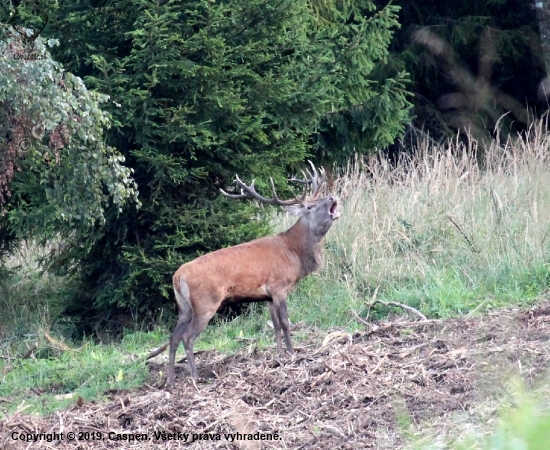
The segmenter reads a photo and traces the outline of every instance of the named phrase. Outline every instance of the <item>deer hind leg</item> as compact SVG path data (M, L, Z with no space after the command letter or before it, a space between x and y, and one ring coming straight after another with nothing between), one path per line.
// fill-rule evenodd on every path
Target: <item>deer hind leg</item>
M187 283L182 279L180 279L180 285L174 289L179 311L178 321L174 330L171 335L169 345L169 360L167 380L167 385L172 385L174 381L175 373L174 375L175 358L178 345L188 330L192 327L193 311L190 301L189 289ZM191 350L191 359L189 359L189 355L187 351L187 347L184 340L187 357L192 373L195 366L193 358L192 348Z
M290 324L287 310L286 297L280 304L278 311L279 313L282 329L286 344L286 348L289 353L293 353L293 347L289 327L290 329Z
M204 329L212 317L215 313L215 311L210 312L208 311L201 314L195 314L190 324L184 331L181 339L185 348L187 359L189 363L191 375L194 378L198 378L198 372L196 368L194 357L193 348L195 341L198 336Z

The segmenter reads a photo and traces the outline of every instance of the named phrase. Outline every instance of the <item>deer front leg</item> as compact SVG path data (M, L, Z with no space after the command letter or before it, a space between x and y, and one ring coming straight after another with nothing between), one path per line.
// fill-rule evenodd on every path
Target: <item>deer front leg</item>
M285 339L286 349L289 354L293 353L293 349L292 342L289 329L290 323L288 315L286 302L287 300L286 296L278 299L279 301L273 300L274 306L279 320L280 328L281 328Z
M282 343L281 330L281 326L279 318L274 301L272 300L267 302L268 304L270 313L274 328L277 348L278 353L282 355L283 353Z

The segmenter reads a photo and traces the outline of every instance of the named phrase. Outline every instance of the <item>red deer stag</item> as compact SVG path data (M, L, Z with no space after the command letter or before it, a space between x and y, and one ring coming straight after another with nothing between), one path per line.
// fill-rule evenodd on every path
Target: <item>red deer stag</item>
M292 213L299 216L299 220L288 230L277 235L261 238L228 248L224 248L202 256L181 266L173 276L173 283L179 314L177 325L171 335L169 343L151 355L157 354L170 345L167 384L172 386L175 376L174 371L176 351L179 343L183 342L192 378L198 377L193 350L195 340L214 315L222 303L246 301L268 301L269 308L275 332L278 353L283 354L281 330L286 342L286 350L293 353L286 302L288 294L297 282L317 269L322 261L322 242L333 222L340 214L336 210L339 201L333 196L317 199L325 181L325 171L320 169L321 179L314 165L310 162L313 171L303 180L294 179L290 180L305 185L301 197L283 201L278 198L272 181L273 199L265 198L256 192L253 181L249 187L236 176L236 181L241 187L241 194L229 194L221 189L225 196L235 199L252 198L266 204L290 207ZM310 184L313 192L311 198L305 198Z

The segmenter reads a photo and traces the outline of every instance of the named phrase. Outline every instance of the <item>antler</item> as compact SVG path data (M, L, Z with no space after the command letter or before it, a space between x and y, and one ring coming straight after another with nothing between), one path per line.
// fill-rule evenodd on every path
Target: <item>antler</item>
M306 198L309 185L311 184L313 189L312 198L316 199L325 183L326 176L325 171L322 167L320 170L321 176L321 182L319 185L319 178L317 170L311 161L308 160L312 168L313 174L306 170L308 176L302 171L305 179L299 179L293 178L288 181L297 182L304 185L304 189L301 196L288 200L280 200L277 195L273 180L270 176L270 182L274 199L270 199L262 196L256 191L254 186L255 180L248 186L236 175L236 181L241 187L241 194L230 194L220 188L221 193L226 196L233 199L254 198L266 204L282 206L288 206L305 203L304 202Z
M289 206L303 203L305 200L307 192L307 183L301 197L288 200L280 200L277 195L272 178L270 176L270 181L274 198L273 199L269 199L262 196L254 189L254 179L248 187L236 174L236 181L241 187L241 194L230 194L221 189L220 190L222 194L230 198L237 199L252 197L266 204L282 206Z
M304 180L293 178L288 180L291 181L296 182L307 185L311 184L313 192L312 193L311 199L314 200L318 197L322 189L326 183L326 173L324 168L322 166L319 170L321 177L319 181L319 174L316 168L312 162L308 160L309 164L311 165L313 174L306 169L307 175L303 170L302 173L304 176Z

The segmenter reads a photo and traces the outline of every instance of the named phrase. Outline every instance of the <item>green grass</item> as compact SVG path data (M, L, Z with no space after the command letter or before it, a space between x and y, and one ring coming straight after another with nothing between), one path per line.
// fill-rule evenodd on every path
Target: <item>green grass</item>
M71 286L69 281L40 271L36 262L43 253L40 249L30 245L12 257L2 269L0 280L0 394L0 417L23 407L26 413L47 414L73 403L79 396L88 401L102 399L110 389L129 389L141 385L149 374L143 360L147 350L166 342L167 331L159 328L151 333L127 332L122 341L112 345L101 345L88 338L76 343L69 340L74 333L74 325L62 315L64 295ZM28 359L21 358L35 343L37 347Z
M149 373L144 363L144 356L147 348L151 348L164 342L166 338L165 334L157 331L150 333L136 332L128 334L116 345L95 344L88 339L79 347L70 346L59 342L55 343L43 338L39 340L39 345L32 358L21 359L18 354L9 354L9 358L0 360L0 397L5 400L0 408L0 417L26 404L26 413L46 414L75 402L79 396L88 401L102 399L108 391L115 389L129 389L142 385Z

